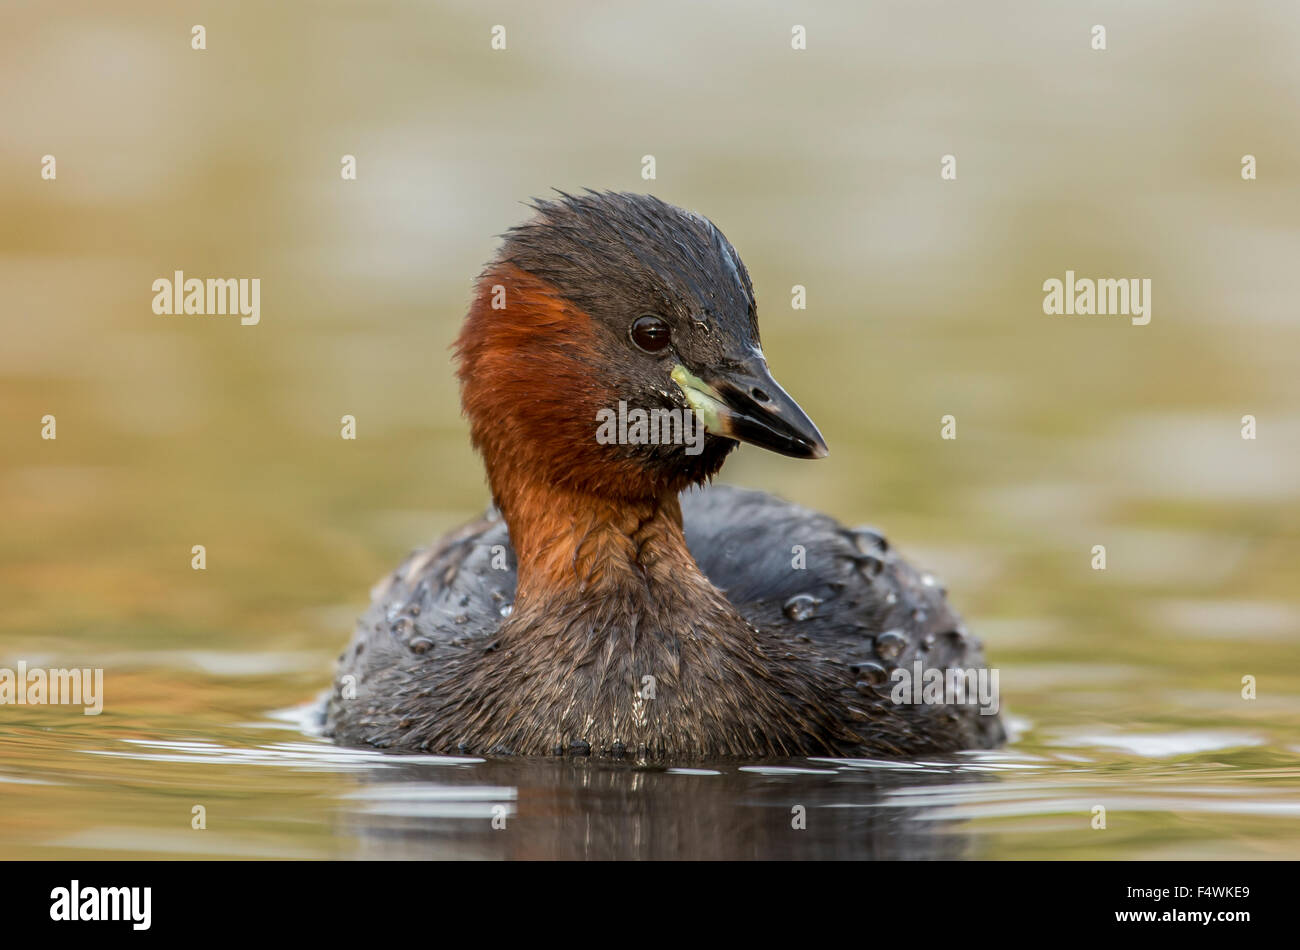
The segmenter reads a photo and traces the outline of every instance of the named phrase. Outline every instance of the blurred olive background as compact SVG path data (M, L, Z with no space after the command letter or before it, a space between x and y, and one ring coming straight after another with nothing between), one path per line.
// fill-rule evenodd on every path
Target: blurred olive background
M940 575L1001 673L1002 697L1020 730L1016 795L987 788L962 829L982 856L1295 856L1300 838L1300 588L1300 325L1294 288L1300 251L1300 9L1291 3L737 3L117 2L6 2L0 45L0 286L0 665L105 666L107 711L96 720L64 708L0 708L0 856L159 854L334 856L358 853L346 802L354 781L314 739L274 733L314 764L305 779L265 746L274 711L307 702L323 688L370 586L407 551L479 512L487 500L480 464L468 446L448 350L494 236L529 213L521 202L557 187L647 191L713 218L745 258L758 294L765 349L776 375L818 422L833 451L817 464L740 450L723 477L885 529L894 543ZM178 269L193 277L260 277L262 319L153 315L151 282ZM1152 279L1153 319L1044 316L1042 282L1077 275ZM1110 794L1125 803L1107 836L1087 830L1086 807ZM191 800L232 805L198 844L189 827ZM147 743L171 743L168 764L135 753ZM1258 157L1258 181L1241 180L1242 155ZM1105 24L1109 49L1091 50L1091 25ZM791 25L807 27L808 50L791 50ZM939 179L944 154L957 156L957 181ZM358 180L340 179L342 155L356 155ZM957 417L958 439L939 439L942 415ZM1107 546L1108 570L1091 570L1092 545ZM44 414L57 416L57 441L39 438ZM357 441L340 439L342 415L357 417ZM206 26L207 50L190 49L191 25ZM790 308L793 284L807 286L807 311ZM1258 676L1258 699L1240 698L1242 676ZM489 49L494 24L506 26L508 50ZM207 546L207 571L189 567L194 544ZM57 181L40 179L44 154L57 157ZM1244 414L1258 418L1257 440L1239 437ZM655 155L657 180L640 179L645 154Z

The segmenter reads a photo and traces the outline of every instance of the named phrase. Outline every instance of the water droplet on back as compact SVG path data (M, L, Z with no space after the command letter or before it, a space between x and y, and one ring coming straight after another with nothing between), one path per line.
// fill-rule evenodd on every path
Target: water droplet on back
M884 659L895 659L907 645L907 638L900 631L892 630L879 634L875 640L875 648L878 655Z
M888 674L882 666L874 663L863 663L858 665L858 674L860 678L855 685L859 692L873 691L875 687L882 685L888 680Z
M888 543L885 537L880 531L868 526L862 526L855 530L853 534L855 545L861 553L866 554L888 550Z
M809 594L798 594L789 598L783 606L783 613L790 619L798 622L805 621L813 617L816 613L821 600Z

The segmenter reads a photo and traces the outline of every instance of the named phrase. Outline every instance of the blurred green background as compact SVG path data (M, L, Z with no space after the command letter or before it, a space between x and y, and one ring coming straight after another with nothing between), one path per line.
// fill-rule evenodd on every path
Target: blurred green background
M49 3L7 0L0 44L0 288L0 665L106 666L106 713L0 707L0 856L203 852L163 834L158 795L175 795L188 828L189 767L85 754L133 739L256 747L268 711L307 701L323 688L369 589L406 551L479 512L487 500L480 464L468 447L448 354L477 272L530 196L585 187L645 191L713 218L744 257L757 289L765 348L776 375L821 426L833 454L815 465L742 449L723 476L884 530L912 559L936 570L1002 675L1003 700L1024 732L1016 750L1125 789L1192 768L1202 782L1254 804L1231 818L1156 807L1121 839L1042 834L1030 812L974 814L987 856L1295 856L1300 750L1300 359L1295 279L1300 251L1300 9L1291 3L657 3L653 5L507 2ZM195 775L272 821L283 798L317 797L289 843L244 827L222 853L346 855L332 819L349 778L328 772L306 788L226 760ZM1153 319L1044 316L1042 282L1069 269L1082 276L1151 278ZM261 319L153 315L151 282L180 268L189 276L261 277ZM358 440L339 439L341 415L356 415ZM938 438L943 414L957 416L958 440ZM790 309L791 285L807 286L808 310ZM1244 674L1259 677L1259 699L1239 698ZM1108 571L1090 569L1092 545L1107 546ZM957 156L958 180L940 180L942 155ZM207 546L208 570L190 570L193 544ZM44 414L58 416L57 441L39 438ZM508 50L489 49L492 25L506 26ZM340 179L342 155L357 156L358 180ZM807 26L808 50L790 49L794 23ZM1243 414L1258 418L1258 440L1239 437ZM1258 181L1240 178L1245 153L1258 157ZM1095 23L1107 26L1108 50L1089 48ZM40 179L42 155L57 157L57 181ZM207 27L207 50L189 48L194 23ZM641 180L642 155L656 156L657 180Z

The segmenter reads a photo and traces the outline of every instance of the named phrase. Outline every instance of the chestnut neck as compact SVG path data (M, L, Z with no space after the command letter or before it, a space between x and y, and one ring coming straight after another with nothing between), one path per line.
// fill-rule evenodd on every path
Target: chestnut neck
M635 499L577 493L535 483L520 486L509 499L499 498L518 562L518 606L526 607L552 601L605 595L616 590L651 600L655 589L692 580L707 583L685 544L680 505L675 492Z

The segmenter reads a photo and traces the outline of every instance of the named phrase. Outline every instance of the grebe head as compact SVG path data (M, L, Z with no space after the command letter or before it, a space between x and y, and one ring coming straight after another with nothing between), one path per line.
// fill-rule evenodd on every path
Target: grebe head
M821 458L828 450L815 425L770 374L760 347L753 288L743 262L722 233L707 219L641 194L591 193L535 203L536 216L506 233L500 252L479 279L474 300L457 344L462 397L476 447L483 453L495 497L504 509L523 483L544 483L556 490L610 498L645 499L675 492L713 476L738 440L797 458ZM676 437L666 444L650 444L635 437L613 441L599 437L602 420L627 419L635 409L665 421L694 412L706 431L701 438Z

